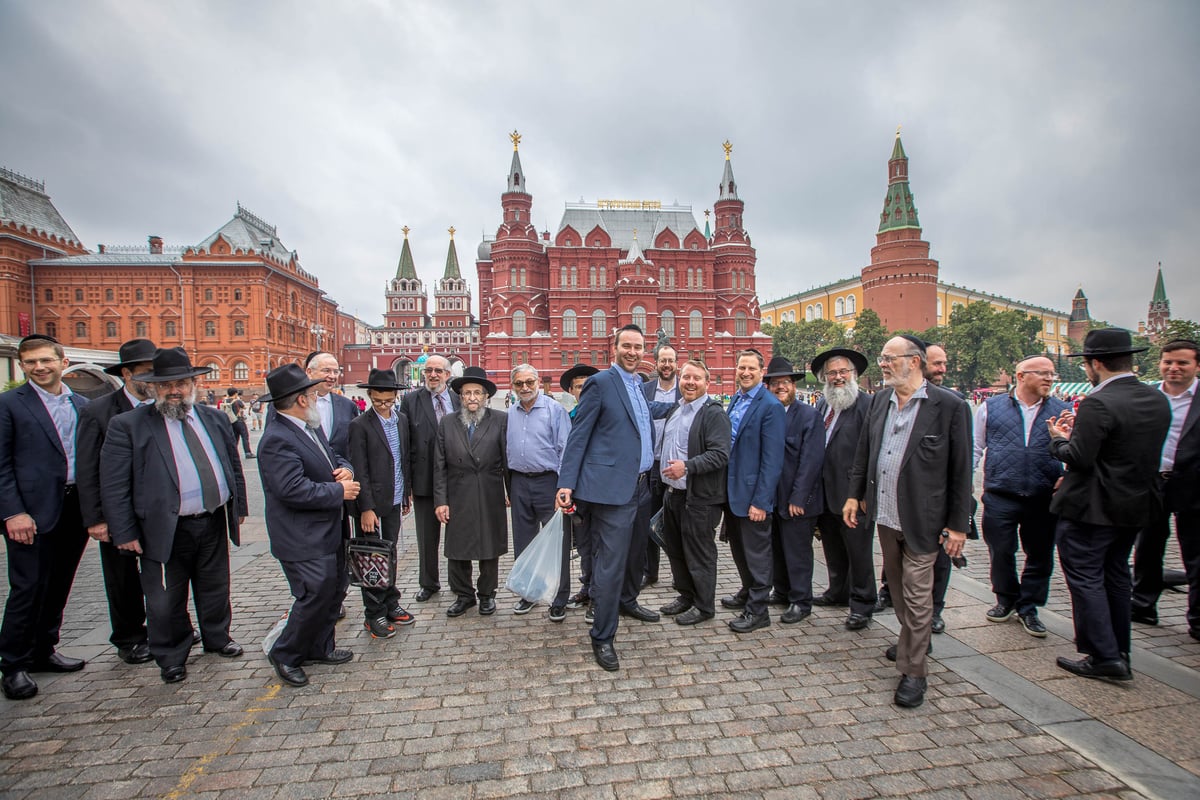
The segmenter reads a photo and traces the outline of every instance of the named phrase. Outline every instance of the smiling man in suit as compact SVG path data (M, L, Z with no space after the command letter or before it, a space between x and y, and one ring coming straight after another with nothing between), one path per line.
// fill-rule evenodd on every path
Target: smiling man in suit
M434 464L438 426L442 418L459 410L461 401L449 387L450 372L448 360L438 355L427 355L422 374L424 386L405 395L401 403L401 411L408 420L412 450L412 489L419 566L418 577L420 589L415 597L417 602L427 601L440 590L440 555L441 525L435 513L434 492Z
M898 644L885 653L902 675L893 698L896 705L913 708L923 703L927 682L926 656L932 632L934 567L940 548L953 558L961 554L966 537L971 504L971 466L972 446L968 407L959 396L924 379L925 350L911 339L899 336L889 339L878 359L886 387L874 396L866 425L861 432L849 484L849 496L843 505L844 524L853 529L862 514L877 527L888 582L895 590L893 601L901 628Z
M81 520L76 484L76 433L79 411L88 401L73 393L61 380L67 363L62 346L51 337L35 333L20 340L16 355L28 382L0 395L0 511L5 519L9 589L0 636L0 668L4 695L12 700L29 699L39 691L29 672L70 672L84 668L84 661L56 653L63 613L88 536Z
M227 658L242 656L243 648L230 638L231 613L228 541L239 544L239 525L249 513L242 469L232 429L223 413L196 402L195 376L209 373L209 367L194 368L183 348L158 349L149 372L134 375L134 379L151 384L156 401L112 418L101 453L101 491L104 515L114 545L141 556L141 585L145 596L150 653L159 665L163 682L172 683L186 679L186 661L194 639L187 609L188 591L191 587L204 649Z
M293 686L305 686L309 680L302 667L307 663L342 664L352 660L352 652L335 647L334 630L344 593L345 559L344 538L349 535L349 520L345 513L345 502L357 499L360 489L349 462L331 449L322 432L317 396L320 379L308 377L298 365L280 365L267 376L268 395L261 401L274 403L277 418L266 427L258 447L259 471L264 490L266 523L272 554L279 560L294 598L285 626L267 656L280 679Z
M403 518L411 506L411 453L408 421L404 414L394 407L400 386L392 370L371 369L367 383L357 385L367 390L372 410L359 416L350 424L349 439L350 461L360 485L360 492L356 502L359 528L362 533L397 542ZM362 588L366 619L365 626L374 638L390 638L394 633L394 624L410 625L416 620L399 604L400 590L394 586L385 590Z
M321 428L331 449L343 459L349 460L349 424L361 412L352 400L334 391L340 382L341 370L336 357L329 352L317 352L309 355L306 366L306 373L310 379L321 380L316 386L316 407L321 419Z

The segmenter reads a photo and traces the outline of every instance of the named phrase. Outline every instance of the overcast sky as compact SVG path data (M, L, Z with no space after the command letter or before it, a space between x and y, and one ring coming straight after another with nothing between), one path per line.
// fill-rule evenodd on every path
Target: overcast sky
M1144 319L1160 260L1174 316L1200 320L1196 235L1200 228L1200 178L1195 145L1200 129L1200 3L1193 2L720 2L313 2L282 0L177 3L91 0L0 1L0 165L45 181L53 202L85 244L136 244L157 233L169 244L196 244L225 223L240 203L271 223L332 298L373 325L382 320L384 282L394 275L406 224L419 275L430 288L443 269L451 224L465 274L475 286L474 253L483 233L495 234L511 151L507 134L517 128L537 227L557 230L565 202L646 198L691 205L699 223L716 198L727 137L757 261L761 302L856 274L868 261L882 207L895 128L901 124L920 221L943 280L1066 311L1081 284L1094 317L1131 327Z

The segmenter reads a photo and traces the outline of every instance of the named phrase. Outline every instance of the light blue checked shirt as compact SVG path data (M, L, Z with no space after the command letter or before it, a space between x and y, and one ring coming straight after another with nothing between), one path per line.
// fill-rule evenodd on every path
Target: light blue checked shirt
M876 523L898 530L902 530L897 500L897 489L901 465L922 401L927 398L927 381L923 383L901 409L894 391L891 396L888 414L885 420L877 465L876 479L878 489Z
M384 417L376 411L376 415L381 423L393 459L394 469L394 486L393 501L394 505L402 505L405 497L405 488L402 469L402 457L398 427L398 415L393 411L390 417Z

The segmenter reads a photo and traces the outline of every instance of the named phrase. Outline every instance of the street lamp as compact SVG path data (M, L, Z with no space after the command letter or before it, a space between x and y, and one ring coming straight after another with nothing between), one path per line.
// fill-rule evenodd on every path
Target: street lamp
M322 339L326 331L319 323L315 323L310 329L310 333L316 337L316 349L321 352L322 349Z

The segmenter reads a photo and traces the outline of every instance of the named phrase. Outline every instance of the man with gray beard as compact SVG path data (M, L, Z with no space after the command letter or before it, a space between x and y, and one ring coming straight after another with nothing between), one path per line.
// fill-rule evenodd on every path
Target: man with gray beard
M871 398L860 391L858 379L868 366L866 356L853 350L834 348L815 356L810 369L824 385L823 395L815 408L823 420L826 446L822 475L825 510L818 518L817 523L826 560L829 582L826 591L812 599L815 606L850 606L845 625L848 630L861 630L869 624L876 600L873 566L873 526L864 514L853 528L846 526L840 512L848 491L850 469L854 460L860 431L865 422Z
M145 595L149 649L166 683L176 683L187 678L186 663L194 638L187 610L189 584L195 601L197 621L205 650L227 658L241 657L244 649L230 638L231 611L228 539L239 545L239 526L248 513L245 483L231 427L223 413L195 402L195 377L210 372L208 367L193 368L184 348L157 349L150 372L132 375L133 380L150 383L155 402L115 416L110 423L100 456L100 484L103 512L111 540L119 549L138 554L141 559L140 581Z

